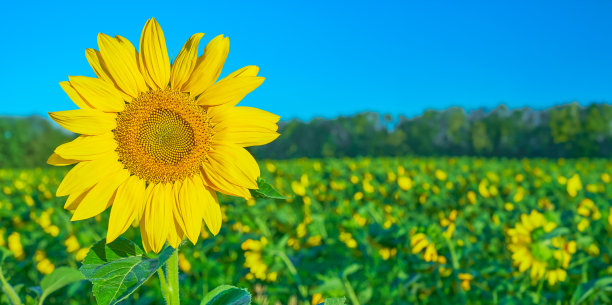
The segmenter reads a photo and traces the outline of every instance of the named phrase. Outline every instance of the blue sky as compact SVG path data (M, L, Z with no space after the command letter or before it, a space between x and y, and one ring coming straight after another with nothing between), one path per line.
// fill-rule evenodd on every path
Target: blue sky
M582 104L612 100L612 1L275 1L198 1L176 4L172 1L141 3L123 0L94 2L84 1L67 4L53 1L4 4L0 16L2 72L0 76L2 95L0 114L28 115L75 108L58 84L70 75L94 75L84 56L85 48L97 48L96 39L98 32L127 37L137 46L142 28L149 17L156 17L164 30L169 50L175 57L187 38L195 32L205 32L204 42L221 33L230 37L230 52L222 76L249 63L260 66L260 74L268 79L262 86L245 98L243 105L255 106L289 118L309 119L316 116L332 117L368 110L394 114L417 115L430 108L439 109L456 106L474 109L482 106L491 108L503 102L511 108L529 106L539 109L576 100Z

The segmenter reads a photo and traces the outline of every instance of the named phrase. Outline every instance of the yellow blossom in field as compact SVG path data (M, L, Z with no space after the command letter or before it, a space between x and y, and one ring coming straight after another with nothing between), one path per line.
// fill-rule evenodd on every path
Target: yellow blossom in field
M607 173L602 173L601 176L601 180L605 183L609 183L611 179L611 176Z
M583 218L578 224L577 227L578 231L582 232L584 231L589 227L590 223L588 220Z
M306 242L307 245L312 247L321 245L322 239L323 238L319 235L315 236L312 236L307 239Z
M508 248L512 253L513 264L518 267L519 272L525 272L530 269L529 276L535 282L545 277L548 281L549 285L553 285L559 281L565 281L565 271L569 266L571 255L575 253L577 244L573 241L567 241L559 235L550 239L544 239L546 233L550 233L556 228L556 224L546 219L542 214L534 210L529 214L522 214L519 222L517 222L513 228L507 230L509 241Z
M566 186L567 192L571 197L575 197L577 195L578 191L582 190L582 183L579 175L578 174L574 174L571 178L567 180L567 184Z
M266 162L266 165L265 165L268 172L273 173L276 171L276 166L271 162Z
M504 209L507 211L513 211L514 209L514 204L510 203L511 202L506 202L504 205Z
M17 232L12 232L8 237L8 247L9 249L13 254L16 260L20 261L24 259L25 255L21 240L20 234Z
M353 175L351 175L350 178L350 182L353 184L357 184L359 182L359 178L357 176Z
M180 252L178 256L178 264L181 271L188 273L190 272L192 267L189 261L185 256L184 253Z
M291 186L292 190L296 195L300 196L304 196L306 192L306 188L305 187L301 182L297 181L292 181Z
M367 220L365 217L363 217L357 213L354 213L353 216L353 218L358 225L362 227L366 224Z
M80 262L81 260L82 262L88 253L89 251L89 248L82 248L76 252L75 259Z
M66 246L66 251L70 253L74 252L80 249L80 246L76 237L77 236L71 235L64 241L65 248Z
M472 204L472 205L476 203L476 193L473 191L469 191L467 194L467 198L469 203Z
M312 305L317 305L324 302L325 301L321 293L314 293L312 297L311 304Z
M598 246L594 243L593 243L589 245L586 250L587 253L592 256L595 257L599 256L600 252L600 250Z
M412 248L411 253L415 254L419 253L424 250L423 255L423 259L428 262L435 262L438 258L438 254L434 244L430 242L428 238L424 233L418 233L410 237L410 244Z
M444 181L447 179L447 174L443 171L439 169L435 169L437 170L434 173L435 177L439 180Z
M383 247L378 250L378 252L384 260L387 260L393 257L397 254L397 249L395 248L389 248Z
M465 291L469 291L471 288L470 282L473 280L473 276L471 274L467 273L459 273L458 276L458 278L461 282L461 288Z
M351 233L345 232L341 232L339 238L348 248L355 248L357 247L357 243L355 239L353 238Z
M608 223L611 229L612 227L612 207L610 207L609 212L608 219Z
M356 192L353 197L354 199L354 200L358 201L362 199L363 199L364 195L362 192Z
M402 176L397 179L398 186L403 190L406 191L412 188L413 187L413 183L411 179L410 178L405 176Z

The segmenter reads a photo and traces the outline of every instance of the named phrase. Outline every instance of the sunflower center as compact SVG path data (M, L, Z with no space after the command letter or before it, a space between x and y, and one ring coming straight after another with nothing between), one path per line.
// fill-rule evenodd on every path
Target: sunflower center
M115 138L118 144L117 152L122 163L132 174L136 175L150 183L159 183L172 182L185 179L198 171L201 163L205 160L206 154L210 149L210 140L212 136L212 129L209 116L204 108L196 104L189 94L170 89L143 92L126 106L125 110L118 114L117 127L114 131Z

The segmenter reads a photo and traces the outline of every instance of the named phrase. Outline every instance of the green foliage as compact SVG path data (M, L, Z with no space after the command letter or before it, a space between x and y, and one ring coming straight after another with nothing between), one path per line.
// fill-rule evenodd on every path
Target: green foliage
M205 295L200 305L243 305L250 304L251 300L251 296L248 290L239 288L233 286L227 285L222 285L217 287Z
M257 181L258 189L255 190L251 189L250 191L251 195L255 198L266 199L287 199L289 198L282 195L275 188L269 184L263 179L259 177L258 177Z
M346 298L344 297L340 298L333 298L325 299L324 305L344 305L346 300Z
M87 279L93 283L93 293L99 305L116 304L125 299L131 294L155 273L170 257L175 250L173 247L167 247L161 251L158 257L154 258L147 257L141 249L132 242L123 238L119 238L113 242L107 245L105 240L101 240L91 248L82 265L80 270Z
M27 168L44 166L46 161L53 151L55 147L72 139L75 135L63 131L58 128L49 120L38 116L22 117L16 117L0 116L0 168L6 168L27 167Z
M427 110L420 117L408 118L401 116L395 119L375 113L367 112L345 117L341 116L334 119L316 119L306 122L294 120L279 123L281 136L275 141L262 147L251 148L258 158L280 159L305 157L314 158L337 157L394 156L416 155L425 156L479 156L504 157L606 157L612 154L612 134L611 130L612 106L605 104L594 104L584 107L572 103L540 111L527 108L510 110L503 105L491 110L479 109L469 112L461 108L452 108L441 111Z
M41 282L40 286L42 290L42 293L40 297L39 304L43 304L47 296L56 291L68 285L81 280L85 279L82 273L75 269L70 267L59 267L50 274L44 277Z

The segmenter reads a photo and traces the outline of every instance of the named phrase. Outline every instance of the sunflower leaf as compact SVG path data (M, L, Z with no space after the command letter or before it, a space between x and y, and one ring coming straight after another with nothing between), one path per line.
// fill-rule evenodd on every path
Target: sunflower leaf
M254 198L281 199L289 199L289 197L284 196L273 187L260 177L258 177L257 180L258 189L255 190L253 189L250 190L251 194Z
M47 296L56 291L72 283L85 279L81 273L77 270L73 268L69 267L59 267L49 274L42 279L40 288L41 290L41 295L40 299L39 304L43 304L43 303Z
M108 245L105 240L98 241L90 250L84 260L80 270L87 279L93 283L93 292L98 305L113 305L125 299L131 294L156 272L168 259L173 253L175 249L171 247L167 247L161 251L159 255L155 258L148 258L141 249L132 242L123 238L119 238Z
M226 285L222 285L217 287L205 295L200 305L243 305L250 304L251 299L251 295L246 289L242 289L234 286Z
M324 304L327 305L344 305L346 300L346 297L341 297L343 298L326 298Z

